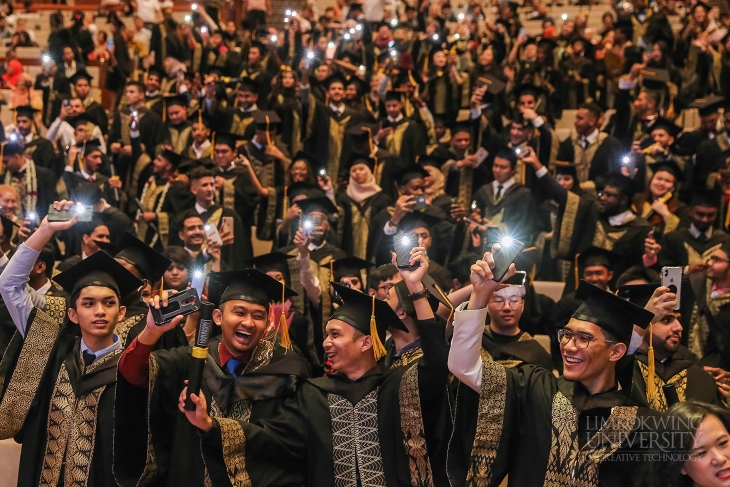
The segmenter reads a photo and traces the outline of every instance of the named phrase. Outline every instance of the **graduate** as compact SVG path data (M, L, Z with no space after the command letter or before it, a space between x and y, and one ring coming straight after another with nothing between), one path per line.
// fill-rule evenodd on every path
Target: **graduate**
M59 163L63 164L55 153L54 145L47 139L40 136L35 120L35 116L38 110L29 105L15 107L15 129L24 148L23 154L34 161L36 165L52 171L57 174Z
M56 194L56 176L49 170L36 164L32 158L26 155L24 146L21 141L11 139L3 143L0 152L4 174L3 184L12 186L20 197L20 203L15 208L15 216L21 219L26 218L29 214L34 213L38 215L39 219L46 215L49 205L54 201Z
M396 91L388 91L385 96L385 109L388 117L380 123L380 129L375 136L375 140L378 145L384 147L389 153L399 154L404 161L409 162L416 161L418 157L426 154L427 137L425 127L414 119L405 117L404 110L403 93Z
M494 259L488 251L472 268L471 281L473 289L469 302L458 306L454 320L454 332L449 358L449 368L461 382L458 392L455 430L465 432L450 443L448 471L452 485L498 485L507 473L511 483L522 486L543 485L547 479L554 485L569 485L572 479L578 479L582 485L626 485L626 478L636 478L641 461L612 456L626 448L639 453L648 447L635 440L656 427L651 410L638 407L630 396L630 385L617 382L616 363L642 335L632 330L645 328L653 321L658 321L677 303L675 295L663 287L652 296L648 311L584 282L580 285L577 297L585 301L559 333L565 374L557 380L550 371L538 367L526 366L509 369L480 355L480 341L473 339L482 335L490 297L501 285L493 280ZM531 432L529 436L518 434L518 430ZM512 266L506 277L515 272Z
M102 165L104 156L99 138L89 141L85 141L78 147L80 160L78 170L74 169L74 165L67 164L64 172L56 187L59 197L70 199L75 201L79 201L79 193L78 189L82 182L87 181L98 186L105 200L112 203L117 203L118 199L115 195L114 190L117 186L117 195L121 188L121 182L118 180L113 180L98 171Z
M221 330L220 336L210 340L205 357L202 390L190 396L199 408L188 416L203 415L216 418L216 429L203 436L178 408L193 357L191 347L152 352L162 334L174 328L173 324L158 326L149 318L144 330L126 351L120 364L119 378L120 392L117 396L115 451L125 452L115 458L115 473L121 486L134 486L143 478L164 485L231 485L296 485L290 480L299 478L302 467L282 447L273 447L265 452L245 444L252 441L241 427L247 421L254 423L270 419L279 413L285 400L293 396L302 380L308 377L307 362L292 349L286 325L272 322L272 303L296 295L290 288L257 269L210 274L209 299L218 307L213 313L213 321ZM165 305L167 296L163 292L163 300L157 295L151 302L156 306Z
M192 124L188 119L188 110L189 102L187 93L181 95L165 96L163 99L163 106L166 110L164 118L169 132L170 137L169 142L172 146L174 152L178 154L182 154L189 148L193 141L192 132Z
M364 293L366 290L365 284L367 279L363 280L363 272L366 276L369 270L374 264L356 257L350 256L336 260L331 263L333 274L333 281L335 282Z
M253 116L258 110L259 92L262 88L258 80L251 78L243 78L236 92L234 108L232 108L231 121L227 131L238 136L245 140L250 140L253 136L256 128L252 125L254 121Z
M35 259L57 231L66 230L76 224L78 217L74 216L72 220L64 222L50 222L46 219L19 249L0 277L3 301L14 304L7 308L17 331L8 348L15 364L4 385L0 410L4 419L0 428L0 438L14 438L22 444L19 486L86 484L90 486L116 485L112 468L114 400L118 361L121 355L126 334L134 320L126 318L126 310L120 298L140 287L143 283L105 253L98 252L55 278L71 294L68 310L56 307L37 308L26 286ZM71 209L74 203L69 201L54 202L56 210Z

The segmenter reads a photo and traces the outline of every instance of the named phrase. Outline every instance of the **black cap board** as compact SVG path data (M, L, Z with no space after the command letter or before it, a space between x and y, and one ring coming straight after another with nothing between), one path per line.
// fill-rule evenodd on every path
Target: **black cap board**
M628 285L620 286L618 289L618 296L631 302L638 306L643 307L647 304L654 292L660 285L659 283L654 283L652 284L646 284Z
M82 79L88 80L86 81L90 83L93 79L93 75L92 77L85 69L78 69L75 74L69 78L69 81L73 84Z
M392 309L388 303L340 284L331 282L331 284L342 299L344 303L331 315L330 320L340 320L352 326L365 335L371 335L370 323L372 313L374 305L375 322L378 336L381 342L385 342L385 334L388 327L406 331L408 330Z
M321 82L328 90L332 83L338 82L345 86L346 82L346 78L342 73L336 72L328 77Z
M722 195L720 191L709 189L700 189L692 192L690 206L705 206L717 208L720 203Z
M174 167L178 167L182 161L183 157L180 155L170 150L166 149L159 153L161 157L167 161Z
M725 103L725 98L719 96L713 95L703 98L695 99L690 105L690 107L698 109L700 116L707 116L717 112Z
M276 129L277 125L281 123L281 120L277 113L272 111L265 111L257 110L254 114L253 118L256 124L256 128L260 130L266 130L271 131Z
M246 261L247 266L261 270L262 272L277 271L284 273L288 272L289 268L287 261L295 256L276 251L251 258Z
M139 288L143 285L142 281L104 252L97 252L58 275L53 279L68 292L74 294L87 286L99 286L111 288L120 298Z
M361 278L362 270L366 270L375 265L374 264L363 259L353 256L349 256L344 258L332 261L332 266L334 273L334 280L338 281L343 277L356 277ZM329 267L330 264L323 264L322 267Z
M19 106L15 108L16 115L19 117L21 116L33 119L35 113L41 111L29 105L24 106Z
M295 183L287 187L287 196L290 202L297 196L304 195L308 198L310 197L321 196L323 193L321 189L318 185L302 181Z
M645 129L645 131L650 133L657 129L662 129L666 131L671 137L676 137L682 132L683 128L679 126L670 120L664 117L659 116L656 120L651 126Z
M213 273L209 274L210 279L208 300L219 305L232 300L241 300L261 305L268 309L270 301L281 301L282 291L282 283L268 275L260 269L245 269L241 270ZM285 297L297 296L296 292L285 286L284 291Z
M14 222L8 218L4 216L0 215L0 220L2 223L2 233L5 238L11 238L13 233L13 228L19 228L20 226L18 223Z
M428 177L429 175L428 171L418 164L410 164L392 173L392 177L395 182L399 185L405 185L410 181L415 179Z
M325 214L334 214L338 212L337 208L328 197L315 197L313 198L308 198L297 202L297 204L301 209L304 215L306 215L312 212L321 212Z
M85 157L94 152L101 152L101 141L98 139L93 139L81 144L83 151L82 157Z
M405 215L398 225L399 229L405 232L411 231L417 228L424 228L431 229L443 220L439 217L424 211L414 211Z
M142 277L152 283L160 279L168 269L172 261L161 254L131 234L126 231L115 250L115 257L123 260L134 266L139 272Z
M227 132L217 132L215 139L215 146L220 144L227 145L231 148L235 150L237 141L243 140L243 137L238 135Z
M609 270L613 269L612 261L616 261L616 256L611 252L602 248L596 247L590 247L579 254L578 263L581 268L584 268L588 266L602 266Z
M684 173L678 165L674 158L670 157L669 159L658 161L648 166L655 174L660 171L666 171L670 173L675 176L676 182L681 182L685 181L685 177Z
M369 167L372 173L374 172L375 164L375 160L368 155L367 154L353 153L347 163L348 170L357 164L363 164Z

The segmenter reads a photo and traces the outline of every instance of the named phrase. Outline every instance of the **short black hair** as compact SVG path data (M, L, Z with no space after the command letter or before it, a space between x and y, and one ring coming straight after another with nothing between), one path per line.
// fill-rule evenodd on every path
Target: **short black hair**
M106 222L101 219L95 216L90 222L86 223L82 223L77 226L82 235L91 235L98 227L102 226L106 226Z
M470 283L471 266L482 258L478 255L473 253L468 253L461 256L449 263L447 267L453 278L460 282L463 285Z
M56 249L51 244L47 244L40 252L36 262L42 262L46 264L45 274L49 279L53 276L53 272L55 263L56 253Z
M631 267L621 274L617 280L616 285L617 288L622 286L627 282L639 280L643 280L650 284L653 283L659 282L660 277L659 273L652 269L637 265Z
M371 271L368 280L368 289L377 289L380 283L389 279L399 273L398 269L395 265L391 264L385 264L378 267Z
M604 114L600 106L595 103L591 102L589 103L581 103L578 107L578 109L584 109L588 110L591 115L598 119Z
M176 264L179 264L190 270L191 270L193 266L193 262L192 257L189 252L182 247L173 245L167 247L163 250L162 254Z
M206 168L201 166L202 167L197 167L192 170L188 174L190 181L199 180L206 177L214 177L214 172Z
M133 86L137 88L140 92L144 93L146 90L146 88L144 84L138 81L130 81L127 83L127 87L131 87Z

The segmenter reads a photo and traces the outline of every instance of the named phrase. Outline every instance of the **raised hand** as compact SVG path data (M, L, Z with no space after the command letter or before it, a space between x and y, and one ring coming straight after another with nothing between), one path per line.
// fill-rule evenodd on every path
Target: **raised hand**
M207 409L207 403L204 395L199 391L196 393L191 393L190 398L197 408L193 411L189 411L185 409L185 404L187 396L187 385L182 391L179 398L179 408L182 413L184 413L189 422L194 426L205 432L209 431L212 427L212 420L208 414ZM188 380L185 380L185 384L188 385Z
M656 323L662 320L667 315L672 312L678 303L676 294L671 292L667 286L659 286L654 292L645 306L645 309L654 313L654 318L651 323Z

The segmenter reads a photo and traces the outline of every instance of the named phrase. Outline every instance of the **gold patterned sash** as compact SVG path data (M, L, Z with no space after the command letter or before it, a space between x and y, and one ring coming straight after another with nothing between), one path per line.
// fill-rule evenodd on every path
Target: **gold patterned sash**
M669 406L662 388L665 384L670 384L675 386L680 402L686 401L687 373L687 369L684 369L666 382L654 373L655 395L651 398L647 397L648 404L654 410L662 412L667 410ZM640 361L637 361L645 384L648 384L649 377L648 372L648 366Z

